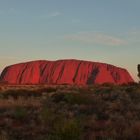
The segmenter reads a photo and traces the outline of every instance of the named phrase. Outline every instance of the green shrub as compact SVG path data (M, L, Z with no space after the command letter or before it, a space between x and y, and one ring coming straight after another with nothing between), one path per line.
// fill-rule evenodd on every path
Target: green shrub
M81 128L78 121L74 119L69 119L71 120L63 120L63 122L61 121L59 122L58 120L59 124L57 123L55 123L54 127L54 131L53 129L52 133L48 134L47 139L48 140L82 140L82 126Z
M88 104L86 105L91 104L93 104L95 100L94 99L91 94L83 94L75 93L77 94L69 93L65 94L59 93L61 94L56 94L53 96L52 97L54 102L59 103L57 102L62 102L62 101L67 103L70 104L74 104L72 105L77 104L79 105L84 104Z
M48 125L51 124L52 126L52 123L55 119L56 115L55 117L56 114L53 112L54 111L50 109L46 107L47 108L43 108L40 114L41 115L41 119L43 122L44 123Z
M55 87L45 87L47 88L43 88L36 90L40 93L44 93L42 92L46 93L50 93L58 91L57 90L57 88Z
M22 120L26 117L28 116L27 110L25 108L21 107L16 107L14 110L13 115L14 119L21 120Z
M22 97L26 98L33 97L37 97L41 96L41 94L38 90L34 90L20 89L16 90L10 89L9 90L3 91L2 94L4 99L8 99L9 97L13 97L14 99L18 99L17 98L22 96Z

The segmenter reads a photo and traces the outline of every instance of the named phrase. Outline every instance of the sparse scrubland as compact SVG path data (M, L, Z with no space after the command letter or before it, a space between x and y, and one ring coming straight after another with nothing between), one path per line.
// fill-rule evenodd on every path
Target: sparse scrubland
M1 85L0 88L0 140L117 140L129 140L140 139L140 85L132 83L131 84L118 86L108 84L89 86L79 86L57 85L59 86L35 85L18 86L10 85Z

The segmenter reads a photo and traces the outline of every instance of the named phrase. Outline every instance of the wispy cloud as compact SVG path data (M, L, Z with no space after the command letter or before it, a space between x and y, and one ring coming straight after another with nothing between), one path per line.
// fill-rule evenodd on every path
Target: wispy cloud
M50 17L56 17L61 15L61 13L59 12L53 12L48 15Z
M127 41L122 39L118 37L113 36L106 34L98 32L81 32L79 33L73 34L64 36L65 39L68 40L75 41L83 43L94 44L99 44L104 45L115 46L126 45L127 43Z
M16 9L14 8L10 8L8 12L11 13L16 13Z
M137 29L129 31L126 35L129 41L129 42L136 43L140 43L140 30L135 30Z
M47 19L60 16L61 14L62 16L62 13L57 11L55 12L53 12L39 16L42 18L46 18Z
M80 20L78 19L72 19L72 23L76 24L74 23L80 23Z
M5 15L3 14L9 15L16 14L16 9L11 7L12 8L10 8L6 10L0 10L0 15Z
M0 15L3 15L4 13L4 11L2 10L0 10Z

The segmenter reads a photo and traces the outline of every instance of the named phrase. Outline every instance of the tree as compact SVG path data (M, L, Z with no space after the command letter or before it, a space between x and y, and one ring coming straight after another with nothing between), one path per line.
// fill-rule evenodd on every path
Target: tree
M139 63L137 69L138 67L138 76L140 80L140 65Z

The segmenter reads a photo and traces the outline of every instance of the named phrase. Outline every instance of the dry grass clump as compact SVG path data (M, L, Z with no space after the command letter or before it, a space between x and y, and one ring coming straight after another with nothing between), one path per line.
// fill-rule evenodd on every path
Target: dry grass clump
M18 106L29 107L37 107L41 106L41 102L40 99L31 98L27 99L25 99L21 97L19 97L19 98L15 100L14 98L9 98L8 100L4 99L0 99L0 108L13 108Z

